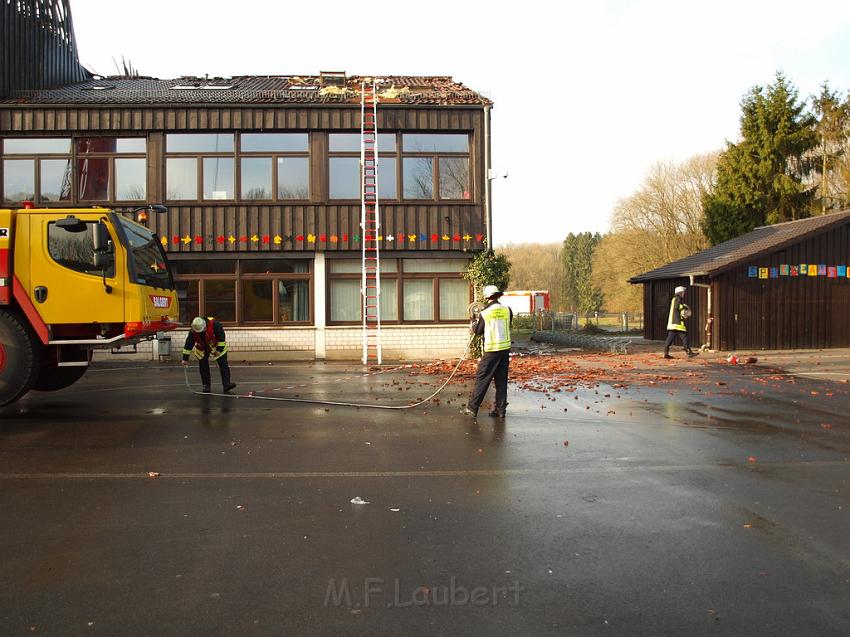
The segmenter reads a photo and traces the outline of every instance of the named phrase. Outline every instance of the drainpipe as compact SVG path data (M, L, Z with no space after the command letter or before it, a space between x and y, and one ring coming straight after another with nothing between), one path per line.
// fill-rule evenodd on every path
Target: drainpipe
M701 287L707 289L707 316L705 330L708 345L710 349L712 345L712 330L714 318L713 316L712 297L712 289L710 284L700 283L695 283L695 276L705 276L702 274L689 274L689 284L693 287Z
M485 169L485 229L487 249L493 249L492 234L492 177L490 124L490 115L491 105L484 105L484 133L485 153L484 151Z

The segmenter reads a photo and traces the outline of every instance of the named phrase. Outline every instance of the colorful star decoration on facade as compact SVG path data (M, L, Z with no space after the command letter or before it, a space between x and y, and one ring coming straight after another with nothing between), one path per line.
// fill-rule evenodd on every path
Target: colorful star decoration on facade
M231 234L206 237L199 235L172 235L169 239L161 236L160 241L163 247L174 246L188 246L193 243L199 246L219 246L239 244L247 245L280 246L287 244L297 247L349 243L358 244L362 237L358 234L348 234L309 233L292 235L261 235L255 234L238 236ZM437 244L442 243L458 244L462 243L465 247L472 242L483 243L484 235L480 233L474 235L467 233L460 235L413 233L399 232L395 234L377 235L365 235L363 239L370 242L378 241L388 244L398 243L412 245L419 243ZM360 246L350 246L355 248Z

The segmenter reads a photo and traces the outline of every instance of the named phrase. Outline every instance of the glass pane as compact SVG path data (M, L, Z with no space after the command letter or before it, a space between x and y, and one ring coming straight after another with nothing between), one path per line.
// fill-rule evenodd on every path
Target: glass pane
M470 302L469 295L469 282L462 279L439 279L440 297L440 320L464 320L468 318L467 308Z
M329 152L360 152L361 137L360 133L333 133L329 135ZM395 134L386 134L378 133L378 153L396 151L396 138Z
M469 182L469 162L467 158L451 157L439 157L439 163L440 185L440 199L470 199Z
M258 321L269 322L273 321L272 287L273 281L269 280L257 280L249 281L242 281L243 299L243 321L248 322L254 322Z
M241 158L241 198L247 200L268 200L272 198L272 174L271 169L272 165L271 158Z
M330 280L330 321L359 321L361 318L361 308L360 279L352 279L348 280Z
M360 173L359 158L350 157L352 158L330 158L329 163L329 190L331 199L360 199Z
M199 288L198 281L179 281L175 283L179 305L179 323L182 325L188 325L195 317L199 315Z
M403 195L405 199L433 199L433 158L427 157L407 157L403 159Z
M35 183L34 174L35 164L34 160L7 160L4 161L3 183L4 181L4 200L18 202L28 200L34 200L35 196Z
M328 259L330 273L337 274L353 273L360 274L362 270L362 261L359 259ZM380 263L380 268L382 273L389 272L397 272L397 260L388 258L388 259L381 258Z
M102 276L102 269L94 265L94 251L93 234L90 228L95 222L86 222L86 231L78 232L72 232L57 226L52 221L48 226L48 251L50 255L58 264L75 271L98 276ZM106 267L106 277L115 277L115 267L114 252L108 251L109 263Z
M199 274L235 274L236 260L182 260L170 259L169 264L173 270L174 275Z
M244 273L304 273L309 272L310 261L305 259L294 260L292 259L266 259L248 260L246 259L241 261L241 271Z
M278 158L277 162L278 180L278 199L290 199L305 200L309 198L309 162L307 158Z
M398 320L398 281L394 280L381 280L381 296L380 300L381 320L393 321Z
M4 154L36 154L59 153L69 153L71 149L71 140L68 138L42 138L20 139L7 139L4 140Z
M166 148L167 152L233 152L234 148L234 134L168 134L166 137Z
M397 199L397 193L396 159L392 158L380 157L378 165L378 175L379 199Z
M234 198L233 183L234 185L234 160L231 158L219 157L204 157L203 162L204 199L213 200L228 200Z
M146 150L146 140L142 138L89 137L85 138L78 138L74 140L76 154L101 153L144 153Z
M142 201L146 199L146 160L141 158L136 159L120 158L115 158L115 199L121 201L125 200Z
M146 138L119 138L116 143L116 152L121 153L146 153Z
M279 318L280 322L290 322L301 321L305 322L310 320L309 311L310 306L309 287L309 281L278 281L279 311Z
M439 272L456 273L465 271L469 263L469 260L463 259L403 259L404 272L420 273Z
M468 152L468 147L469 139L467 134L403 134L403 151L418 152Z
M406 280L403 287L404 293L404 320L412 321L429 320L433 320L433 282L430 278L423 280Z
M54 160L40 160L40 198L44 201L70 201L71 197L70 194L71 182L70 175L71 163L70 159L58 159Z
M206 280L204 284L205 315L213 317L224 322L235 322L235 281L231 280L219 281L221 280Z
M109 157L83 157L76 160L77 193L80 200L107 200L109 192Z
M243 133L241 136L241 152L299 152L308 150L308 133Z
M197 160L194 158L168 158L166 161L166 178L167 176L166 197L169 200L195 200L198 198L197 185Z

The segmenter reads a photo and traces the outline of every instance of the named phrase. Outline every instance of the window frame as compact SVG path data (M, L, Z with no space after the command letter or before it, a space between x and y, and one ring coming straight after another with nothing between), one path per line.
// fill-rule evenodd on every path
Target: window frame
M288 130L284 131L267 131L253 130L251 131L240 131L237 136L235 148L235 179L239 191L234 193L237 201L249 205L259 203L280 203L286 205L297 205L311 202L312 192L312 168L310 159L311 153L311 135L309 131ZM247 199L242 196L242 158L255 159L268 159L271 164L271 199ZM283 198L279 196L279 186L278 163L279 158L307 159L307 194L305 198ZM282 134L307 134L306 151L242 151L242 137L246 134L263 134L261 133Z
M453 280L463 280L463 272L405 272L403 266L404 259L409 259L409 256L391 257L396 263L396 272L381 272L381 281L388 280L397 280L397 320L381 320L381 325L429 325L433 324L454 325L467 323L467 319L442 319L440 311L440 281L448 279ZM409 320L404 317L404 282L412 280L432 280L432 313L435 318L424 320ZM326 324L330 326L350 326L362 324L362 319L355 321L337 321L331 320L331 280L354 279L360 281L362 273L332 273L329 266L326 275L327 281L325 298L326 308ZM468 300L472 302L472 289L470 284ZM352 260L352 257L342 257L341 260ZM328 259L329 262L335 259Z
M222 321L222 325L234 327L273 327L312 326L315 322L314 302L313 295L315 270L312 259L291 259L291 260L307 262L308 272L278 273L244 273L242 264L253 259L246 259L234 258L234 273L213 273L205 274L191 273L174 275L175 283L195 282L198 286L199 315L206 316L206 294L204 283L211 280L231 281L235 287L235 321ZM309 299L308 312L308 319L304 321L280 321L279 281L308 281L307 294ZM245 321L243 281L270 280L272 287L272 321ZM173 261L179 270L179 263L187 261L202 263L205 259L182 259ZM216 260L232 260L216 258Z
M0 161L13 160L33 161L33 196L31 200L35 203L56 206L78 203L85 204L101 204L134 205L146 203L149 199L150 190L149 167L149 140L146 134L129 135L80 135L49 137L24 137L6 136L0 139L3 143L0 152ZM116 173L115 159L142 159L145 163L145 193L143 199L116 199ZM106 199L81 198L78 187L79 179L78 163L87 158L107 160L108 185ZM42 173L41 162L51 160L69 161L71 168L71 188L67 199L50 200L42 197ZM66 152L49 152L7 153L5 141L10 139L47 139L68 140L70 149ZM77 143L83 139L107 139L111 140L132 139L139 139L144 142L145 150L128 152L108 151L85 153L77 151ZM6 198L5 185L5 171L0 170L4 175L4 180L0 187L3 191L0 201L8 203L17 201Z
M353 198L331 198L331 158L356 158L359 163L361 156L360 151L330 151L330 135L355 135L360 137L360 133L349 130L335 130L327 132L327 155L324 162L325 170L325 190L328 202L338 203L355 202L360 201L360 196ZM400 203L402 199L401 155L400 150L401 133L397 131L384 131L378 130L378 137L391 134L395 139L395 148L391 151L381 150L380 143L378 147L378 156L379 171L380 173L380 158L395 159L395 186L396 196L392 198L379 196L379 202ZM359 169L359 182L356 190L360 191L362 180L362 165Z
M476 194L474 186L473 145L473 137L471 131L450 131L440 132L404 131L399 133L399 138L397 143L398 153L398 170L399 174L398 189L399 201L408 204L431 203L476 204ZM454 199L441 197L440 170L440 158L453 158L466 159L468 168L468 186L469 198ZM432 198L407 198L404 194L404 161L408 158L412 159L421 158L432 159ZM406 151L403 144L405 134L438 135L465 135L467 139L467 148L466 152L452 151Z
M309 131L299 130L273 131L274 133L307 135L306 151L242 151L242 135L267 133L271 131L253 130L210 132L208 134L232 134L234 138L233 150L224 152L198 151L167 151L167 135L172 134L193 134L180 132L166 133L163 155L164 195L166 201L183 204L214 204L223 202L247 205L269 204L296 205L311 203L312 194L312 173L311 150L312 136ZM225 199L204 199L203 163L205 158L228 158L233 160L233 197ZM168 175L168 162L169 158L196 158L196 199L170 199L167 191ZM267 159L271 165L271 198L256 199L242 197L242 158L249 159ZM278 162L279 158L300 159L306 160L307 170L307 198L284 198L279 196Z

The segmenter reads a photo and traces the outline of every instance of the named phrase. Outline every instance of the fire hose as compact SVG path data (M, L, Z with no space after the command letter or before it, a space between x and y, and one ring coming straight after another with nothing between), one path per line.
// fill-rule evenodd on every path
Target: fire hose
M244 394L238 394L207 392L199 391L192 387L188 375L188 366L184 366L184 376L187 389L194 394L198 395L240 399L252 399L273 401L364 408L384 409L395 410L412 409L430 401L438 395L448 384L455 375L468 354L475 336L473 332L469 338L463 352L453 370L440 387L427 397L411 404L399 405L383 405L301 398L296 398L258 395L254 393ZM477 319L484 306L478 302L472 302L467 309L473 323Z

